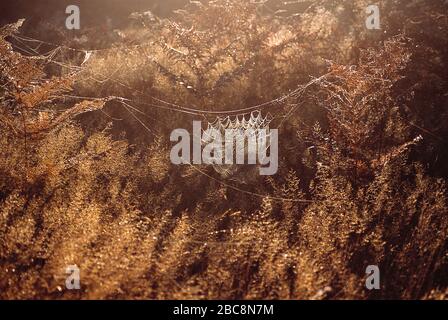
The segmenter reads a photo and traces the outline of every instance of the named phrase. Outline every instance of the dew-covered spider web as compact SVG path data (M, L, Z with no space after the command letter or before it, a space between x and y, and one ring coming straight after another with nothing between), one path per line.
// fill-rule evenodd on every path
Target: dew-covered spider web
M273 118L270 113L263 117L262 113L259 109L248 114L242 114L234 116L221 117L217 117L216 120L208 124L208 129L223 130L244 130L251 129L257 131L260 129L264 129L268 128Z
M263 147L265 152L270 146L270 130L269 126L273 119L269 112L265 117L259 109L248 114L244 114L233 116L221 117L217 117L214 121L207 124L207 129L203 131L201 140L204 146L214 140L217 133L222 139L223 149L227 146L232 146L232 155L237 155L237 146L244 146L244 158L248 159L252 158L257 159L258 154L259 142L264 141ZM218 165L213 165L214 170L224 178L231 178L235 179L243 168L235 164L222 164ZM243 179L248 175L242 174L239 177ZM254 147L249 147L249 143L255 143ZM249 173L246 166L245 169L246 173ZM225 133L231 133L230 135ZM229 150L224 150L226 152Z

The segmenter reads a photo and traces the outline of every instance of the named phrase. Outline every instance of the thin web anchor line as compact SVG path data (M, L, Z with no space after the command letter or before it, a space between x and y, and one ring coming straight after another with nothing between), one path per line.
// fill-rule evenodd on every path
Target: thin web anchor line
M230 110L204 110L182 106L172 103L163 100L147 94L139 90L134 89L112 78L107 78L107 81L111 81L119 84L129 89L139 93L160 103L166 104L179 109L195 115L227 115L240 114L244 112L248 112L274 105L279 104L291 97L304 90L308 85L299 87L285 95L263 103L244 108ZM36 50L25 44L23 41L36 42L40 44L44 44L58 47L51 53L55 53L58 49L63 48L73 51L82 52L89 56L93 53L111 50L116 48L97 49L87 50L71 48L64 45L58 45L53 43L31 38L24 36L13 35L13 37L34 52L43 59L47 59L52 62L64 67L75 69L80 69L80 66L68 66L47 56L39 54ZM140 47L143 45L136 45L132 47ZM16 45L21 51L21 48ZM31 52L27 51L30 55Z

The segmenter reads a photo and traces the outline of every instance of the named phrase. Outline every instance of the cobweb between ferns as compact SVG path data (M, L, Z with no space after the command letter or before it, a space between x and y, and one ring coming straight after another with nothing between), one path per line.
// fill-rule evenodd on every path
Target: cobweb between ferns
M209 127L217 126L221 129L226 127L259 129L268 128L273 119L283 118L282 124L298 106L289 100L296 100L316 79L305 85L300 85L277 98L247 107L217 110L197 107L186 107L132 86L115 75L118 70L127 69L126 61L118 59L113 67L113 71L106 74L95 69L92 65L96 59L103 60L112 54L129 52L133 51L155 67L159 76L173 85L181 85L195 96L198 89L203 90L208 97L218 89L226 86L231 89L239 80L250 72L252 67L265 53L268 57L287 48L297 40L295 35L284 31L272 34L262 31L265 41L250 44L254 53L247 56L242 55L242 47L249 44L247 39L229 43L225 47L215 51L208 61L202 63L202 67L211 70L222 63L220 56L231 54L233 60L244 60L238 67L231 64L232 70L220 70L218 76L209 88L201 88L200 82L193 86L181 74L183 69L177 74L168 68L169 64L163 65L164 60L174 58L177 64L191 67L196 75L201 75L201 70L190 60L199 55L192 51L199 46L200 32L192 32L172 23L168 23L168 29L179 42L168 44L165 38L156 44L139 44L128 47L87 50L52 43L20 35L18 31L23 21L10 26L10 30L3 29L1 34L9 39L13 49L21 53L25 58L36 62L46 68L59 67L61 77L67 77L75 84L90 80L100 85L111 84L126 91L126 96L119 93L115 95L81 95L70 90L54 91L48 99L28 110L27 117L43 118L48 117L54 118L51 125L43 126L47 129L53 128L62 121L86 112L98 111L110 116L102 109L111 102L122 107L149 133L156 137L160 135L158 127L168 126L159 118L156 123L148 124L148 118L154 118L151 111L160 110L188 115L194 118L206 118ZM235 168L225 168L220 169L214 168L223 178L232 177L237 173ZM183 53L175 48L179 43L187 44L190 39L195 45ZM45 79L32 85L30 91L43 86L49 79ZM153 54L148 53L151 48L162 51L162 59L157 60L157 52ZM216 42L227 30L216 34L208 33ZM72 101L81 101L76 104L77 108L65 108ZM263 110L268 110L269 116L262 117ZM25 134L34 133L27 128ZM54 106L65 106L63 109ZM209 120L218 117L216 121ZM36 133L41 127L37 126ZM54 115L61 112L61 116ZM271 112L275 117L270 116Z

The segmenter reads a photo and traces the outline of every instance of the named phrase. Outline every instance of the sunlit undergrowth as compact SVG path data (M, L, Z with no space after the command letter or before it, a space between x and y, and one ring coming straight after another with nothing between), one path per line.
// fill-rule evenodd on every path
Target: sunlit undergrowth
M383 21L387 33L363 30L365 1L323 1L288 18L263 12L258 5L240 1L221 1L180 12L177 17L143 25L129 25L110 50L95 52L86 60L82 51L59 56L59 64L23 54L15 47L19 24L3 27L0 34L0 297L6 299L52 298L225 299L369 299L414 298L445 299L448 292L447 261L448 210L447 197L447 52L448 48L446 4L420 4L426 10L418 10L411 4L404 8L399 1L382 1ZM201 110L237 110L284 96L301 85L307 89L278 100L266 109L280 119L280 174L248 184L228 180L224 186L210 167L199 168L214 180L189 166L176 167L169 162L169 132L174 128L191 126L192 115L164 109L164 101ZM81 270L82 291L65 290L65 267L76 264ZM380 266L382 289L369 291L365 287L365 270L368 265ZM96 40L91 38L84 49L94 47ZM277 201L273 197L303 201ZM252 194L228 188L229 184ZM67 67L84 62L81 68Z

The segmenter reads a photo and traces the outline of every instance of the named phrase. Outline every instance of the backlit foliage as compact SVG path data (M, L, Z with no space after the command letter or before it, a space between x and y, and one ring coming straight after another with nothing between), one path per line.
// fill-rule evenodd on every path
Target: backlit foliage
M448 206L447 202L448 68L446 3L432 1L404 7L400 1L382 1L384 27L389 33L364 30L365 1L320 1L298 2L294 8L280 6L275 13L252 1L221 1L202 4L195 2L169 19L153 19L150 24L132 24L117 33L109 49L95 52L87 60L84 51L70 51L51 60L21 52L14 36L18 34L21 22L3 27L0 32L0 297L6 299L54 298L59 299L99 298L124 299L378 299L405 298L446 299L448 285L447 270ZM223 181L210 167L173 166L169 160L169 132L176 127L190 128L192 117L181 106L202 110L234 110L272 101L265 109L278 118L270 127L280 127L280 171L275 177L257 177L249 183ZM81 270L81 291L65 290L65 267L76 264ZM365 290L365 270L368 265L380 266L382 290ZM103 39L91 38L88 43L92 47ZM300 94L286 95L301 86Z

